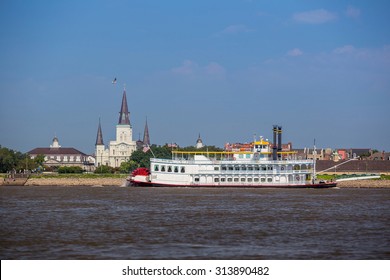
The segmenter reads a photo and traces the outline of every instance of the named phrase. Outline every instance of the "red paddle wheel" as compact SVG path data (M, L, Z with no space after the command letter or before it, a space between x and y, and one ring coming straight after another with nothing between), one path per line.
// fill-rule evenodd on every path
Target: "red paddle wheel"
M149 169L142 167L140 168L135 169L132 173L132 177L139 176L146 176L150 175L150 173Z

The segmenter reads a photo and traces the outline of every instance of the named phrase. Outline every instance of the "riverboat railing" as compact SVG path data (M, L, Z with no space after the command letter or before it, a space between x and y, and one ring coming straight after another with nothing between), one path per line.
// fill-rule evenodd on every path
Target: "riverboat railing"
M172 152L172 159L178 159L182 158L185 159L189 159L195 156L196 155L202 155L207 157L208 158L218 160L238 160L233 157L236 155L265 155L269 157L270 158L272 154L272 152L264 152L242 151L185 151L175 150L173 151ZM297 152L295 151L280 151L282 152L277 152L278 155L290 156L295 156L296 159Z

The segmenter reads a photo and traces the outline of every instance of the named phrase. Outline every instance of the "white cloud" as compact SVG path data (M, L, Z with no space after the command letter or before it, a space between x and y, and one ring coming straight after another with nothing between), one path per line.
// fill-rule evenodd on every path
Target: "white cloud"
M235 25L231 25L227 27L219 33L220 35L231 34L247 33L253 31L246 26L242 24L239 24Z
M222 78L225 76L226 72L225 68L223 67L219 64L215 62L211 62L204 68L207 75L217 77Z
M356 50L354 46L350 45L345 45L345 46L337 48L333 50L333 53L338 54L349 54L355 52L355 50Z
M225 68L216 62L211 62L205 66L200 66L195 62L191 60L187 59L182 62L182 65L175 67L171 69L171 72L177 75L185 76L190 77L203 77L220 78L224 78L226 74L226 72Z
M360 9L358 9L352 6L348 6L346 12L347 17L354 18L358 18L360 15Z
M198 64L190 60L184 60L181 66L173 68L172 71L173 73L181 75L190 75L196 72L198 68Z
M303 53L300 49L296 48L293 49L287 52L288 57L289 56L293 56L294 57L303 55Z
M293 17L294 20L299 22L311 24L320 24L332 21L336 19L337 15L328 11L324 9L317 9L319 10L315 10L297 13L294 14Z

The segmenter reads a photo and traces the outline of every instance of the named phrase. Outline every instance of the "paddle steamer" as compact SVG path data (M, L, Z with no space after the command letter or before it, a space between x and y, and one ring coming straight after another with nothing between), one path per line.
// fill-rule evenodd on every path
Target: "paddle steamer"
M142 187L212 187L263 188L267 187L278 188L327 188L336 186L336 182L317 181L315 177L315 160L299 159L294 151L282 152L282 128L274 125L273 132L273 144L262 137L250 144L250 150L244 150L217 152L197 151L172 151L172 159L150 158L150 170L143 168L136 169L128 179L131 186Z

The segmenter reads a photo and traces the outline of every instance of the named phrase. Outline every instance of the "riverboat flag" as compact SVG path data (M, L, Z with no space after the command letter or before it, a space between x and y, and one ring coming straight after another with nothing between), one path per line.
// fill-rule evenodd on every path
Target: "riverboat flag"
M117 80L115 77L114 80L113 79L112 84L116 84Z
M149 146L144 146L143 151L145 153L150 149Z

